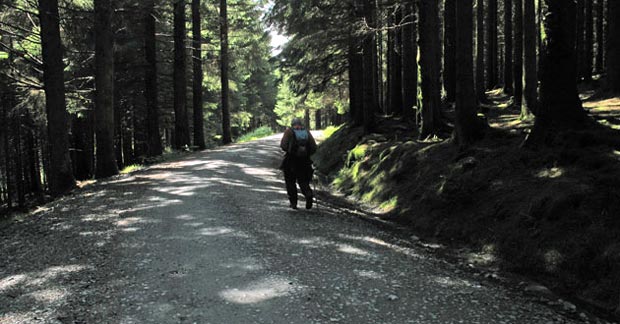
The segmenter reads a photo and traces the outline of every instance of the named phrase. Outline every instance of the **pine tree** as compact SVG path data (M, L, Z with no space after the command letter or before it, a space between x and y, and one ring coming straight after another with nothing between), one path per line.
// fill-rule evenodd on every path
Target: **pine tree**
M43 60L43 76L46 104L50 158L49 177L48 181L51 195L59 195L66 192L75 186L69 150L69 118L66 108L65 95L63 54L60 33L60 18L58 8L58 0L39 0L39 13Z

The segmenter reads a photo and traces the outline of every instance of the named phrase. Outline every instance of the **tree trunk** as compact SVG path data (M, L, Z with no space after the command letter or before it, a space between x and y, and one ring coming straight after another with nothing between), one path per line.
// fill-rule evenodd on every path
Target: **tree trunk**
M425 139L437 135L440 127L441 87L440 79L441 49L441 44L439 32L439 11L438 0L418 1L420 17L419 34L420 58L421 84L422 99L421 106L421 125L420 138Z
M456 7L456 15L457 19L456 24L456 79L458 80L456 84L456 114L454 136L457 143L461 146L465 146L480 138L483 130L482 123L477 116L477 105L474 86L473 45L473 0L458 0Z
M374 32L368 32L365 36L362 42L362 54L363 88L363 122L365 134L373 131L374 125L374 115L379 110L377 96L377 62L376 56L377 52ZM363 15L370 27L374 27L375 11L375 5L374 1L367 0L363 0Z
M595 70L597 74L603 73L604 69L604 60L605 52L604 50L605 46L604 27L604 16L605 0L597 0L596 7L596 57Z
M557 0L545 0L549 10L545 22L546 38L541 59L541 87L540 94L541 102L540 109L537 114L536 128L546 128L554 124L568 125L574 127L584 121L586 115L584 111L578 94L576 72L574 68L576 62L575 53L575 1Z
M96 148L96 167L95 178L103 178L118 174L118 169L115 157L114 146L114 48L113 34L111 28L112 14L113 10L110 0L95 0L94 4L95 8L95 61L96 65L95 78L96 89L95 96Z
M43 76L46 104L50 159L50 176L48 180L51 194L57 196L70 190L76 185L73 176L69 148L69 116L66 110L64 79L64 66L59 24L58 0L39 0L39 12L43 60Z
M593 0L577 0L575 34L576 32L576 62L577 76L578 80L582 80L584 76L583 74L585 62L585 56L584 58L585 48L585 14L584 16L585 8L585 2Z
M513 62L513 25L512 0L504 0L504 37L505 41L504 62L503 66L504 68L504 92L507 94L512 95L514 91Z
M232 142L229 100L229 59L228 50L229 46L228 39L228 25L227 4L227 0L220 0L220 27L221 55L220 61L221 75L221 98L223 141L224 144L228 144Z
M350 118L354 126L361 126L363 123L363 67L363 62L360 48L357 44L358 40L352 37L348 55L349 85L349 108Z
M203 99L203 90L202 86L203 80L202 55L202 48L200 0L192 0L192 11L193 43L193 107L194 141L194 145L203 151L206 147L205 141L204 126Z
M144 31L145 45L145 89L147 136L147 154L151 157L161 155L163 152L159 127L158 81L157 69L156 25L155 12L155 0L146 0L146 6L144 14L145 27Z
M477 12L476 15L476 30L477 28L476 37L476 96L479 102L486 102L485 68L485 57L484 53L485 47L485 41L484 33L485 29L484 24L484 0L477 0L476 7Z
M403 44L402 51L402 72L403 90L402 94L403 110L403 118L407 120L414 120L414 107L416 106L417 94L417 79L418 75L417 66L417 33L414 0L409 0L405 3L404 16L405 18L402 30L402 40Z
M456 74L456 32L457 34L456 25L457 16L456 9L458 0L445 0L444 19L444 50L443 81L443 85L446 92L446 100L449 102L454 102L456 98L456 85L457 81Z
M609 7L608 12L608 28L609 30L607 40L607 85L610 91L615 94L620 93L620 1L612 0L608 4Z
M186 69L186 51L185 47L186 31L185 6L185 0L175 0L174 5L174 75L173 79L174 87L174 101L175 123L175 141L174 145L175 149L182 149L183 147L191 145L190 141L189 122L187 114L186 94L187 90Z
M594 54L593 56L594 36L594 27L593 4L593 0L587 0L585 6L585 36L583 64L583 69L582 76L586 82L592 81L593 64Z
M74 167L74 176L79 180L85 180L90 179L94 176L93 169L93 149L95 149L93 134L93 119L91 116L92 112L88 111L83 113L83 117L78 114L73 114L72 130L74 150L72 153L72 159Z
M402 65L401 50L403 41L402 39L401 28L397 28L390 31L392 41L392 45L389 49L390 63L389 75L390 81L390 106L389 108L390 112L396 116L401 116L403 111L402 98ZM398 9L395 14L394 20L395 24L400 24L402 20L402 10Z
M305 127L309 130L311 129L310 116L310 111L307 107L304 112L304 127Z
M522 112L525 109L536 114L537 106L537 90L538 86L537 63L536 38L536 22L535 18L536 14L535 5L535 0L523 0L523 26L524 48L524 79L525 83L524 94L524 99L526 107L522 108Z
M523 119L528 118L530 114L526 106L522 104L523 102L523 0L514 0L513 4L514 14L514 106L521 110L521 118Z
M498 0L489 0L489 4L487 10L487 49L487 89L493 89L498 86L498 74L497 70L498 62L498 37L497 33L498 19Z
M13 146L15 150L15 153L13 157L15 162L14 163L15 169L14 169L16 180L17 188L18 206L20 209L25 207L25 183L23 161L21 131L22 125L20 112L16 112L14 118L14 130L13 132L15 135Z
M321 119L322 117L321 111L320 109L315 111L315 129L318 130L322 129L323 127Z

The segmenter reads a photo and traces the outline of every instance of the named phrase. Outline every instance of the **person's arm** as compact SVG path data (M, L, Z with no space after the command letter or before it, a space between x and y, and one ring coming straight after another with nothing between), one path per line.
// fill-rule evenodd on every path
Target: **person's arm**
M289 128L288 127L285 131L283 136L281 140L280 146L282 150L288 153L289 149L290 142L291 138L292 130Z

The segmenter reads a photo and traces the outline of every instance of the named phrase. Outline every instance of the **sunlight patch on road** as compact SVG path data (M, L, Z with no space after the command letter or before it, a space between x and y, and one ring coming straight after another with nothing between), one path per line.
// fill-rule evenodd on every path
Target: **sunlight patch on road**
M45 289L34 292L24 295L32 298L37 301L43 303L53 303L64 299L70 294L65 290L54 288L49 289Z
M353 272L357 275L363 278L373 279L380 280L385 278L385 275L371 270L357 270L357 269Z
M338 246L337 250L341 252L350 254L363 256L367 256L371 255L370 253L362 249L352 246L348 244L338 244Z
M237 304L254 304L264 302L272 299L289 296L302 288L298 287L295 287L292 282L284 278L267 278L251 283L243 288L233 288L224 290L219 293L220 297L229 302Z

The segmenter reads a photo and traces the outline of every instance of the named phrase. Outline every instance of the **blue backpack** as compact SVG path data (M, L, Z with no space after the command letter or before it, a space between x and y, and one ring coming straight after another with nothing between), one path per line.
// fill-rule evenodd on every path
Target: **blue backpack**
M298 130L293 129L295 136L295 146L293 152L296 157L305 158L303 157L308 157L309 153L308 145L309 141L309 133L306 129L302 129Z

